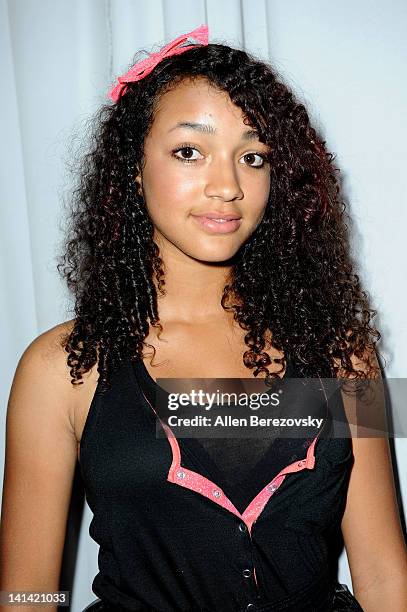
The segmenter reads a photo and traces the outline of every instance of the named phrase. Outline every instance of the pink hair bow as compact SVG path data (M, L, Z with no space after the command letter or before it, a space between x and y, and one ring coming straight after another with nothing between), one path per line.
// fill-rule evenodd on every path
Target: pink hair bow
M127 83L140 80L147 76L163 58L180 54L199 44L204 45L208 45L208 25L203 25L188 33L181 35L163 47L158 52L153 53L130 68L128 72L118 78L118 83L111 88L109 95L115 103L121 98L120 97L126 93Z

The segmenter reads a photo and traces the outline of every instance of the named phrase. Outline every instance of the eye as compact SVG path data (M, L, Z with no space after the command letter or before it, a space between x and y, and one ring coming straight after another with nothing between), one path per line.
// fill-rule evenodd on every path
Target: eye
M187 163L197 161L197 157L193 158L192 156L194 151L199 153L197 149L196 148L189 145L183 145L183 146L173 150L172 154L175 158ZM182 152L182 156L178 155L178 154Z
M248 165L256 168L260 168L263 167L266 162L266 158L264 155L256 153L248 153L243 156L242 159L245 160ZM256 158L258 158L257 160L256 162ZM255 162L257 163L253 163L253 161Z

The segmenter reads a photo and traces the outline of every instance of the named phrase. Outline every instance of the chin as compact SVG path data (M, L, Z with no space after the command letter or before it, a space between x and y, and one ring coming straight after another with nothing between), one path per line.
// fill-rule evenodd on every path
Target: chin
M189 256L199 261L211 263L226 263L234 257L239 249L239 247L235 248L220 248L212 247L212 249L194 249L190 251L185 251Z

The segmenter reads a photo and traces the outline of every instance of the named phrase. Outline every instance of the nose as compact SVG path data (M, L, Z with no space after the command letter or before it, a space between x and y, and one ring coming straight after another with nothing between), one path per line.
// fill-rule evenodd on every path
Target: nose
M205 189L205 195L208 197L217 197L222 199L225 201L231 201L237 199L242 199L244 195L239 182L233 162L226 160L221 160L218 158L211 163L208 171Z

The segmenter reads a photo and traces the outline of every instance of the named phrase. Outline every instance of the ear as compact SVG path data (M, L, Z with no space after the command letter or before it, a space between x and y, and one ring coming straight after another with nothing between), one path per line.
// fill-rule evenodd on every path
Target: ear
M135 178L135 182L137 186L137 192L139 195L143 195L142 186L142 178L141 173L138 173Z

